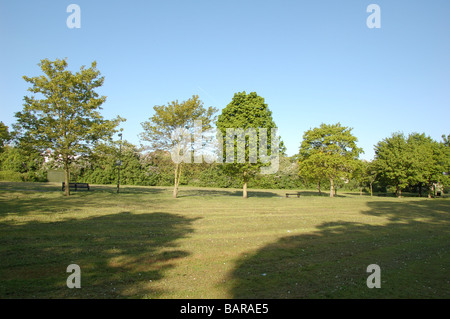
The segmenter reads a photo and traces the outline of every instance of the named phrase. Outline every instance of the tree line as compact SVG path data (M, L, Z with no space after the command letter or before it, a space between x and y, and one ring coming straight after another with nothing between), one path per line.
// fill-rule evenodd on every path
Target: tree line
M357 146L357 139L350 128L339 124L323 124L304 133L298 154L290 157L286 155L283 141L273 134L277 127L270 110L264 99L255 93L240 92L235 94L230 103L221 111L214 107L206 107L196 94L186 101L175 100L164 105L154 106L154 114L146 121L142 122L141 145L137 146L127 141L113 139L124 119L119 116L111 120L104 119L100 112L106 99L95 91L105 82L94 61L89 68L81 67L79 72L73 73L67 69L67 60L50 61L44 58L39 65L44 75L24 78L30 85L28 90L31 94L24 97L23 110L14 114L17 120L11 131L0 121L0 180L47 181L46 172L50 169L64 169L66 183L72 181L96 184L116 184L120 169L120 183L128 185L173 186L173 197L177 198L179 185L243 188L243 197L247 199L247 188L277 188L288 189L317 187L320 192L327 187L332 198L339 188L367 190L371 194L375 191L387 192L391 190L399 197L404 190L432 196L437 187L448 187L450 166L449 135L443 137L443 141L435 141L423 133L414 133L407 136L397 132L375 144L375 159L369 162L358 159L363 150ZM202 133L216 128L219 134L213 135L201 134L198 142L192 143L190 137L195 135L193 123L201 123ZM214 159L193 163L192 159L207 150ZM274 163L275 155L277 170L272 174L261 174L262 169ZM174 161L174 151L185 160ZM227 134L227 129L235 129L236 136ZM69 195L71 191L66 186L64 194ZM265 137L259 132L269 132ZM251 145L256 145L253 151Z

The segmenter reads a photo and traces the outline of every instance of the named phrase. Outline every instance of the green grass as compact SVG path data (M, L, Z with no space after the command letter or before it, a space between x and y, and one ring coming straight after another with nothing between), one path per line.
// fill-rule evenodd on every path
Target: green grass
M123 186L117 195L114 186L92 186L92 191L78 191L68 198L64 197L58 184L0 182L0 298L449 298L450 244L449 226L450 218L450 199L373 197L341 192L337 198L329 198L310 191L297 198L284 198L284 190L250 190L248 199L243 201L241 191L233 189L181 188L179 199L171 199L171 188ZM369 289L366 285L368 264L378 264L381 268L381 289ZM66 267L74 263L81 267L81 289L68 289Z

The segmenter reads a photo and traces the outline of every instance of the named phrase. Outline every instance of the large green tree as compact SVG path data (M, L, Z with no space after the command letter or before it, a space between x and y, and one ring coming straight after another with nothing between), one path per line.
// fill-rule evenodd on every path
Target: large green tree
M28 90L33 95L24 97L23 111L16 113L17 123L14 127L18 135L20 146L41 150L50 149L54 157L62 160L65 173L65 182L67 186L70 179L70 165L78 155L88 152L91 147L100 141L110 139L115 132L118 125L123 119L119 117L113 120L105 120L100 113L101 106L106 100L106 96L100 96L95 90L103 85L104 79L96 68L96 62L93 62L89 68L81 67L79 72L73 73L67 69L68 65L67 61L58 59L54 61L43 59L39 64L43 74L35 77L23 76L24 80L31 85ZM69 187L65 187L65 196L70 194Z
M378 175L385 184L395 187L395 192L398 197L401 197L401 192L409 183L411 179L410 176L412 168L412 161L408 147L406 138L403 133L393 133L391 137L386 138L379 142L375 147L375 155L374 166L378 173Z
M259 169L269 167L268 171L272 170L273 164L278 165L272 160L278 156L279 149L283 149L283 144L279 142L278 136L272 136L272 132L277 129L270 110L262 97L258 96L254 91L248 94L244 91L234 95L231 102L224 108L219 116L216 124L222 141L222 156L225 162L225 169L230 175L242 178L243 188L243 198L247 198L247 185L250 177L256 174ZM266 157L259 156L263 152L261 144L257 142L265 141ZM230 132L238 133L236 137L232 134L227 134L227 130ZM260 133L265 131L264 135Z
M418 185L419 189L419 196L422 196L422 186L425 186L428 191L428 197L431 197L432 188L435 183L447 183L447 176L443 174L447 168L446 164L448 160L448 155L443 144L435 141L430 137L423 134L413 133L408 136L407 142L408 148L408 157L410 163L408 173L408 180L410 185Z
M396 190L396 195L400 197L402 190L407 186L417 186L419 189L419 196L421 196L423 186L427 189L430 198L432 188L435 183L447 183L448 177L445 173L448 166L449 159L449 155L444 143L439 143L424 134L415 133L409 134L407 138L403 133L394 133L392 136L381 141L375 146L375 158L374 165L378 175L385 184L394 186Z
M304 134L299 153L299 174L304 174L309 178L317 178L318 181L324 177L330 181L330 197L334 197L334 184L337 178L348 179L350 173L356 168L358 156L363 150L356 146L357 138L351 134L351 128L345 127L338 123L336 124L322 124L318 127L307 131Z
M153 107L155 113L146 121L141 123L143 131L140 136L143 141L151 144L147 147L153 151L166 151L175 153L183 158L186 162L190 162L192 158L191 153L198 145L191 144L191 135L195 135L196 123L200 123L202 132L210 130L215 120L215 114L218 110L213 107L206 108L198 95L194 95L189 99L183 102L173 101L164 105ZM183 161L176 160L174 164L174 182L173 197L177 199L178 193L178 189L181 177ZM202 141L200 147L205 143L201 135Z

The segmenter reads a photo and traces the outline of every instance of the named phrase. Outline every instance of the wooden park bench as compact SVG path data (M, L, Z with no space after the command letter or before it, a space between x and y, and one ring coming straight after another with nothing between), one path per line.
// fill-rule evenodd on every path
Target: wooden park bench
M89 185L88 183L69 183L69 188L74 188L76 192L78 190L76 189L87 188L88 192L90 190ZM62 191L64 191L65 187L65 182L62 182Z
M297 193L286 193L286 198L290 197L288 196L291 195L296 195L299 199L300 195L300 192L295 192Z

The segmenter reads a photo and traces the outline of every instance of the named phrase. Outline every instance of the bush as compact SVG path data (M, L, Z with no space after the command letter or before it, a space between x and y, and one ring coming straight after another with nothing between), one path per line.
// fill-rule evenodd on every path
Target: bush
M0 180L2 181L21 182L22 180L22 174L18 172L6 170L7 171L0 171Z
M22 173L21 176L22 181L27 182L47 182L47 172L41 171L28 171L30 172Z

